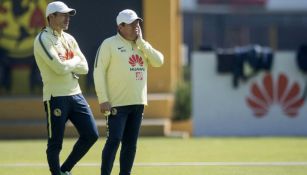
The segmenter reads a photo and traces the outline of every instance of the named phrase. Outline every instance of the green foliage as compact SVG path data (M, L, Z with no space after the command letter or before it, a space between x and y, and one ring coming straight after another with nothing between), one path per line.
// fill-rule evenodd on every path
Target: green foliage
M175 92L175 96L174 113L173 119L174 121L185 120L189 119L191 116L191 86L189 73L189 69L188 67L184 67L183 72L184 76L184 80L178 84L178 85Z
M191 87L190 83L185 82L181 82L177 87L177 88L175 92L175 96L174 113L173 120L177 121L180 120L185 120L190 118L191 116Z

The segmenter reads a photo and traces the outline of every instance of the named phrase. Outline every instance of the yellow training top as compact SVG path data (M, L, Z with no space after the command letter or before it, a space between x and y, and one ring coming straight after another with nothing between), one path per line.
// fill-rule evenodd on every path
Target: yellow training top
M50 100L51 96L55 97L60 96L67 96L82 93L78 83L78 78L77 74L88 74L88 64L85 57L81 51L76 41L72 36L67 33L63 32L60 34L52 29L47 27L39 33L35 39L34 44L34 54L36 62L41 73L43 84L43 101Z
M150 64L154 67L158 67L162 65L164 60L163 54L156 50L147 42L142 39L138 39L135 43L125 39L119 34L118 34L103 41L103 42L98 50L94 66L94 77L95 87L99 103L107 102L107 101L111 103L112 107L139 104L147 105L147 73L148 65Z

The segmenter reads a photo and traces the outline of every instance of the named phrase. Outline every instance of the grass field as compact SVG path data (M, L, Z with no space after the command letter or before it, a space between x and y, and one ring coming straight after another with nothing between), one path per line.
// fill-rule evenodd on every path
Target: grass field
M307 175L307 137L283 137L271 138L267 137L241 138L193 138L189 139L169 138L153 138L141 137L139 141L137 154L133 170L133 174L138 175ZM45 175L49 174L45 156L46 140L2 140L0 143L0 175ZM96 175L100 174L101 151L105 141L105 138L99 140L87 154L71 172L75 175ZM61 161L68 154L75 140L73 139L65 139L61 156ZM112 174L114 175L118 174L119 168L117 158Z

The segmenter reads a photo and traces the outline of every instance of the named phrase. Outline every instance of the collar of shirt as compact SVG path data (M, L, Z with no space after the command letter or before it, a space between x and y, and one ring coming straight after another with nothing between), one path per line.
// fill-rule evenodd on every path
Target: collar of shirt
M137 49L137 46L135 42L134 41L130 41L121 36L118 32L116 36L124 43L125 43L125 45L131 46L131 47L133 51L136 47Z
M52 29L52 28L48 26L45 30L49 33L53 35L55 38L59 39L59 40L62 44L65 49L67 50L71 50L71 46L64 36L64 35L63 31L62 34L58 33L57 31Z
M131 45L135 45L135 42L134 41L130 41L126 39L118 33L117 32L117 37L124 42Z
M46 31L57 37L61 37L62 35L55 30L54 30L50 27L48 27L50 26L46 27Z

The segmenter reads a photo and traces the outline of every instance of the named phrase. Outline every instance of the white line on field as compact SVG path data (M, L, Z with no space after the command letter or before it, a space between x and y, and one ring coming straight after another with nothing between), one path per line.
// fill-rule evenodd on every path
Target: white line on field
M145 167L149 167L170 166L307 166L307 162L150 162L146 163L134 163L134 166ZM47 163L0 163L0 167L48 167ZM101 163L80 163L76 166L89 167L99 167ZM115 166L119 166L119 164L115 164Z

